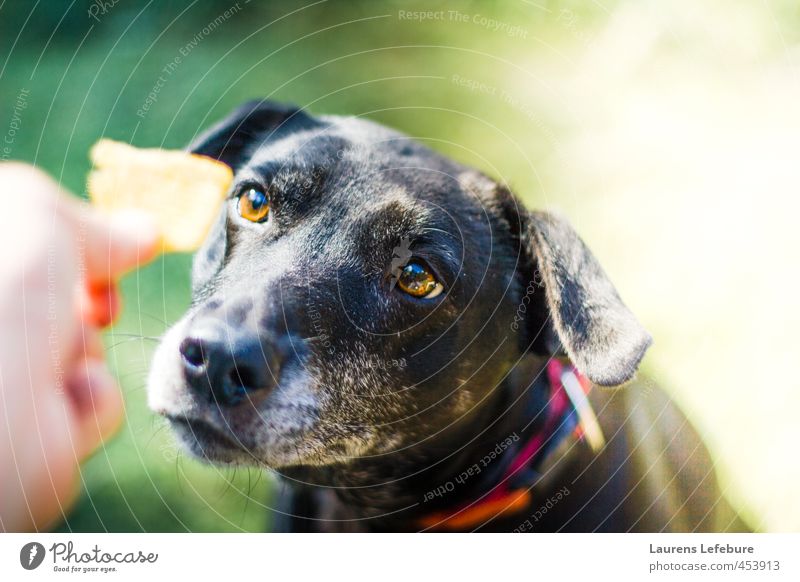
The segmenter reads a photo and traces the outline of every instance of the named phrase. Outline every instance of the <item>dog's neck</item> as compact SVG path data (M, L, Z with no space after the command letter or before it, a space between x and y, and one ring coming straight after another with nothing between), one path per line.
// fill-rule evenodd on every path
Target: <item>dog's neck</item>
M297 482L310 482L322 486L295 493L307 496L309 511L319 527L331 529L409 531L418 530L420 521L425 515L462 504L478 498L496 486L516 449L502 445L522 441L541 429L545 415L538 413L548 405L548 384L542 359L531 357L515 367L515 371L486 399L486 403L461 422L458 428L425 444L409 448L407 453L387 455L381 458L359 459L345 465L321 468L305 468L285 472Z

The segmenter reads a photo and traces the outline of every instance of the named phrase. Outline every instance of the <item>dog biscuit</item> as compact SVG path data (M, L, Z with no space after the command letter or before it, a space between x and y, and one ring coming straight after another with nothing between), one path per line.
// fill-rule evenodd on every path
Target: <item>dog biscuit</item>
M107 139L101 139L92 148L91 157L94 167L88 179L88 191L91 201L97 208L108 212L126 209L137 209L151 214L159 226L165 252L189 252L197 250L206 236L233 180L233 173L230 167L213 159L176 150L142 149Z

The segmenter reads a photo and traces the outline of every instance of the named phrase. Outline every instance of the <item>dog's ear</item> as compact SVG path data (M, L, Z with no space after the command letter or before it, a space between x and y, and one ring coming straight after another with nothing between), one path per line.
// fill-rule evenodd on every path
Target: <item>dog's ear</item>
M208 156L219 160L235 169L246 161L250 153L263 143L281 134L313 125L314 120L297 107L266 100L254 100L241 105L224 119L202 133L187 148L190 152Z
M631 379L652 340L650 336L623 302L597 260L565 219L549 213L521 211L514 213L519 220L518 225L510 225L518 234L525 264L535 270L522 277L535 282L534 293L540 296L532 302L539 307L530 311L530 316L541 320L528 322L533 335L548 336L534 341L534 346L548 349L552 355L554 346L551 340L555 337L571 360L593 383L604 386L619 385Z

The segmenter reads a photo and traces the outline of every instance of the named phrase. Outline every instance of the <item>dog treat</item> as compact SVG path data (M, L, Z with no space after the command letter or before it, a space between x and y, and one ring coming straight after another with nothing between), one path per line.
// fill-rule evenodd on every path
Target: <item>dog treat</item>
M233 179L233 172L227 165L207 157L175 150L143 149L102 138L92 148L90 157L95 167L88 178L88 190L91 201L98 208L104 211L135 209L151 213L160 228L164 251L190 252L198 249L210 229Z

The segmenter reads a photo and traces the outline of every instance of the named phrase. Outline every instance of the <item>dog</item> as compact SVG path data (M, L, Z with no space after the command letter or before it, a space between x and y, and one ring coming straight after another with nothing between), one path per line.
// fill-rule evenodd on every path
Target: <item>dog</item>
M633 379L652 338L624 303L598 262L564 217L525 209L507 188L476 170L446 158L403 134L355 117L313 116L301 109L264 100L247 103L201 135L187 149L221 161L235 170L234 184L216 222L193 262L191 308L164 336L154 356L148 382L149 406L168 420L182 444L192 455L211 463L264 467L279 474L280 486L271 527L277 531L732 531L744 526L719 491L712 462L699 437L675 405L651 382Z

